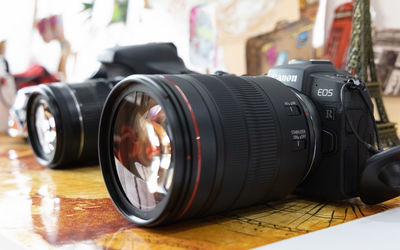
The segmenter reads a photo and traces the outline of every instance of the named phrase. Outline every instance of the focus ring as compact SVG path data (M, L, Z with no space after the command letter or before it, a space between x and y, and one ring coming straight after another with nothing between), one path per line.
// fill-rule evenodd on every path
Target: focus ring
M223 150L216 152L216 158L223 158L222 175L218 175L215 183L211 183L213 186L212 193L207 197L211 197L202 209L206 213L212 213L226 209L232 206L245 181L244 178L246 175L246 168L248 160L248 141L246 124L243 118L243 111L238 98L224 82L219 77L192 75L191 77L197 80L197 83L206 89L208 94L214 102L215 105L209 107L210 112L213 112L221 118L217 120L213 119L211 122L216 123L215 127L219 127L223 128L223 140L216 142L224 146L219 145L216 147ZM216 171L220 166L203 168ZM216 165L220 161L216 159Z
M234 206L239 207L259 201L265 192L274 180L278 165L278 152L277 125L274 120L271 109L271 105L268 96L253 83L244 79L230 76L226 76L226 82L229 82L229 86L237 97L244 113L244 119L247 125L248 149L248 167L244 185ZM254 190L259 190L259 192L254 193Z
M93 162L85 162L90 159L97 159L96 155L97 151L97 134L99 123L101 111L104 103L110 91L112 86L107 82L95 79L97 80L93 82L86 82L82 84L69 84L69 86L72 90L75 95L78 102L79 102L80 106L81 117L83 118L83 135L84 135L82 155L79 161L90 164Z
M224 157L224 172L222 180L216 180L213 191L218 193L212 197L208 204L214 204L207 213L211 213L229 208L233 206L238 207L254 203L263 199L275 179L278 166L278 139L279 129L274 119L271 102L265 92L254 83L250 82L246 79L227 75L229 76L207 76L207 80L197 76L191 76L198 79L215 101L215 106L209 109L217 111L221 119L224 136L224 141L217 141L224 144L224 152L218 152L218 157ZM219 183L223 186L218 187Z

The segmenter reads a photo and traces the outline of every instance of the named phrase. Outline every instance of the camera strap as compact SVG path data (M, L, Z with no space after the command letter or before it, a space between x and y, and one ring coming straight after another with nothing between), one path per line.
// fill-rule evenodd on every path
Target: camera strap
M376 154L383 151L382 145L379 136L374 116L373 111L373 107L368 103L366 95L366 88L364 84L357 80L351 79L347 81L347 83L343 85L340 91L340 100L342 105L346 120L350 127L353 133L359 142L363 144L372 154ZM378 149L373 145L363 140L359 135L352 123L346 108L344 101L344 90L347 89L350 91L357 91L364 103L368 109L369 116L374 128L374 132Z

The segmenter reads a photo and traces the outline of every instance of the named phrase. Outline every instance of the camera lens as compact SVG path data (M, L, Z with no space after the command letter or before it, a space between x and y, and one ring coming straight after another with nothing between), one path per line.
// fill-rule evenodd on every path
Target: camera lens
M110 94L103 109L99 135L99 157L104 179L113 202L125 217L140 225L151 226L187 218L206 215L281 198L294 190L303 180L316 160L320 144L318 136L320 134L317 114L313 105L306 97L276 80L265 76L256 77L227 75L187 75L145 76L136 75L127 78L117 85Z
M28 99L27 108L27 127L29 140L36 157L41 164L52 168L59 168L69 165L89 165L97 163L97 140L98 124L101 114L101 110L107 96L115 82L99 79L74 84L56 83L37 86Z

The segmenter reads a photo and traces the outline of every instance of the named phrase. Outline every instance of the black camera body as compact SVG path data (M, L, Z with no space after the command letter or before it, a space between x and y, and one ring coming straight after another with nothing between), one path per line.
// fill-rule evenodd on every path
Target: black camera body
M321 140L320 151L309 174L300 186L296 189L296 193L328 200L337 200L360 196L360 177L365 167L365 163L371 155L370 151L358 140L351 126L364 142L375 145L374 122L369 115L373 110L373 105L366 87L347 72L339 70L329 61L315 60L305 61L295 60L287 65L273 67L268 73L268 75L297 90L309 97L315 106L320 118ZM346 119L345 111L350 119ZM295 134L293 140L298 140ZM305 144L311 143L304 140Z
M103 108L99 132L99 159L107 189L115 205L126 218L140 225L153 226L193 217L197 217L280 199L291 193L317 198L321 200L341 200L359 196L366 204L375 204L400 195L400 146L383 151L379 138L373 112L373 105L366 86L348 73L335 68L329 61L293 61L289 64L272 68L266 76L239 76L222 73L211 75L192 74L182 75L136 75L125 78L111 92Z

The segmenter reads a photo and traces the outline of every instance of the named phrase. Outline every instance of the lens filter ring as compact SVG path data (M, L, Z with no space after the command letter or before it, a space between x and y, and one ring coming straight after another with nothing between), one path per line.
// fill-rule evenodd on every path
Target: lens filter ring
M109 193L115 205L123 215L135 223L147 226L155 225L163 222L165 218L170 218L170 206L178 207L180 203L178 198L182 191L176 187L181 186L186 158L184 156L185 150L176 150L176 148L183 148L185 144L180 136L173 136L184 133L176 109L176 104L161 85L149 76L131 76L119 83L110 94L104 106L100 121L99 138L99 159L105 182ZM157 175L153 170L164 171L167 167L162 164L168 165L174 170L165 176L161 174ZM164 178L167 188L163 191L161 185L156 186L158 178ZM147 97L147 105L143 102L139 105L133 104L140 99L144 101ZM163 119L169 123L159 122ZM164 153L169 152L170 156Z

